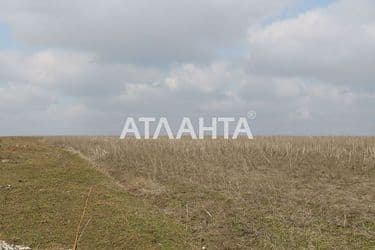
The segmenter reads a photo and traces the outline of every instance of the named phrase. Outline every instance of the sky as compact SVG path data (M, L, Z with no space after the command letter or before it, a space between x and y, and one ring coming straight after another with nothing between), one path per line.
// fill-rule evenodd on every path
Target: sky
M254 135L375 135L375 0L217 0L120 0L2 0L0 4L0 135L120 135L126 117L134 116L168 117L173 123L184 117L241 117L253 110L257 117L249 122Z

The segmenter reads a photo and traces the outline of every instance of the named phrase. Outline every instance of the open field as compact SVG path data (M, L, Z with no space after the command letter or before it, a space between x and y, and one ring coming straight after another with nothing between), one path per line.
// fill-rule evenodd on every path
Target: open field
M29 246L39 249L72 249L78 223L83 209L89 188L93 187L82 226L83 232L77 249L200 249L204 247L211 249L375 249L375 138L337 137L316 138L300 137L276 137L258 138L253 141L243 139L235 140L210 140L194 141L189 139L177 140L160 139L156 140L120 140L108 137L50 137L46 138L0 138L0 240Z
M267 137L254 140L211 140L195 141L187 139L181 140L137 140L129 139L121 141L116 138L104 137L55 137L43 139L49 143L78 151L99 169L103 173L117 181L133 196L151 204L184 227L186 231L192 234L192 244L213 249L246 249L250 248L281 249L375 249L375 138L354 137Z

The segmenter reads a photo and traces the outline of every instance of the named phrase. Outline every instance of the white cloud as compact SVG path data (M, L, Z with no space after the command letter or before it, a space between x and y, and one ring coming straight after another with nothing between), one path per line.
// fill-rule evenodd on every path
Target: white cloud
M243 116L253 109L258 113L252 128L256 134L371 134L375 129L375 98L374 87L375 75L372 68L375 63L375 7L373 1L338 1L328 7L312 10L294 17L262 26L263 17L271 16L291 1L251 1L207 0L198 2L165 0L156 2L137 1L53 1L54 5L49 1L12 0L0 3L0 18L7 22L16 38L28 47L41 46L33 50L0 51L0 109L1 113L0 134L55 134L115 134L120 132L124 115L161 115L171 117L217 115ZM250 54L248 59L245 54L235 58L216 55L216 51L226 47L235 48L240 43Z
M22 84L10 83L4 87L0 87L0 110L2 114L11 115L15 113L21 113L30 112L41 109L44 109L55 102L55 96L51 95L51 93L39 87L28 84Z
M375 27L375 2L368 0L353 1L343 0L335 3L328 7L314 10L301 14L295 18L278 21L266 27L261 27L256 30L252 30L249 35L249 40L251 51L251 62L254 72L290 76L308 77L338 84L366 86L373 85L375 77L373 66L375 62L375 37L373 31Z
M1 66L0 71L3 81L31 83L38 86L47 88L51 87L60 81L65 78L72 78L77 77L88 64L93 60L93 56L88 54L49 50L43 50L39 52L31 53L23 53L15 51L0 51L0 64Z

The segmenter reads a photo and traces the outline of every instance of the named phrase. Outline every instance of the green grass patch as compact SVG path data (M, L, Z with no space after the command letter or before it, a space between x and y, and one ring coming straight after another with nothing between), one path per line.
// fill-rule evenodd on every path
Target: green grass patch
M0 146L0 239L9 242L25 245L38 249L63 249L72 248L76 231L89 189L93 186L93 191L90 197L86 214L82 226L84 230L79 241L78 249L181 249L192 248L189 244L189 235L183 226L179 225L156 208L137 198L130 195L124 191L109 178L94 169L84 160L78 156L56 147L41 143L35 138L1 138Z

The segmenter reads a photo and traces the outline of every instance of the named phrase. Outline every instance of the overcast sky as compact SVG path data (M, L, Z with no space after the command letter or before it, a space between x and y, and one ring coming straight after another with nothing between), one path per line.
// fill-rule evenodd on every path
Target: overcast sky
M177 0L1 0L0 5L0 135L38 135L71 134L120 135L125 116L164 116L176 119L184 117L243 116L254 110L258 116L250 124L255 136L268 134L301 135L375 135L375 1L367 0Z

